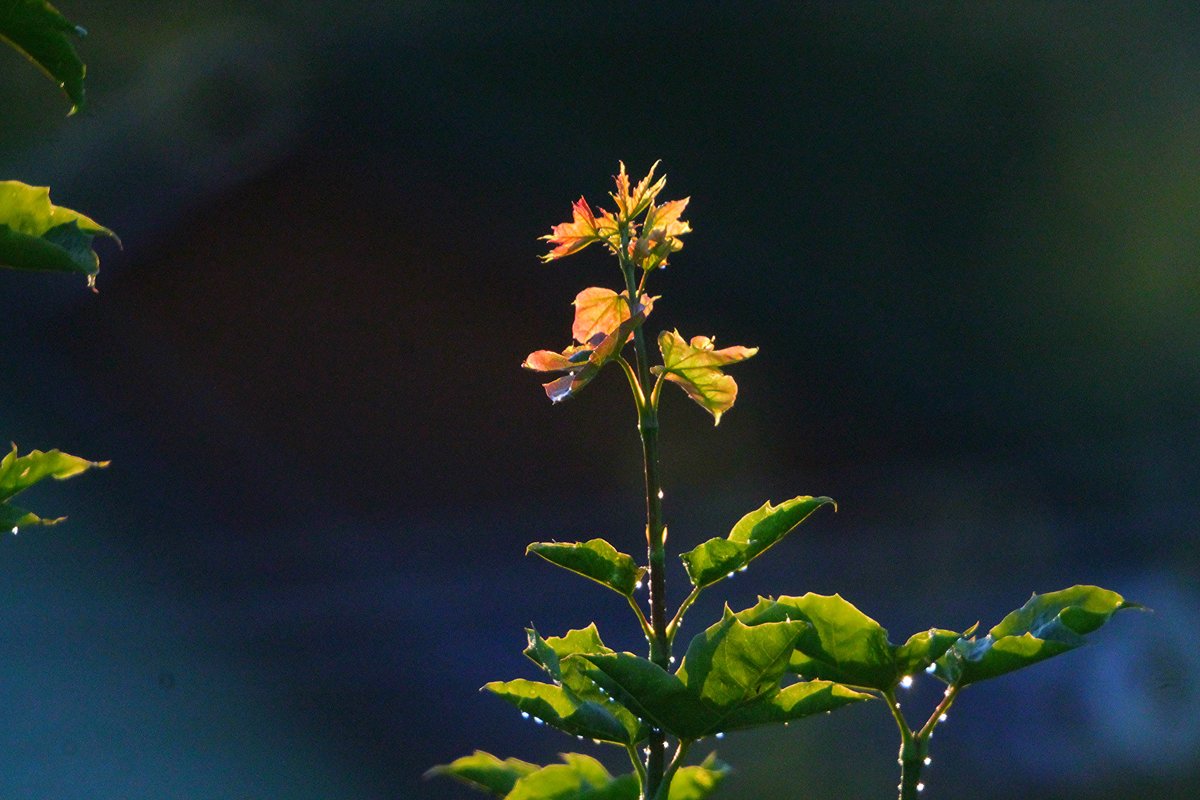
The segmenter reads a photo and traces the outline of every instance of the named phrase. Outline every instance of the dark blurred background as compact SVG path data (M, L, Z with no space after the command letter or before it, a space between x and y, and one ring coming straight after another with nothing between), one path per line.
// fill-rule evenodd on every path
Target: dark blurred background
M623 379L607 372L577 400L553 408L519 362L530 350L567 344L573 294L618 276L597 251L542 266L538 241L580 193L601 202L621 158L637 176L662 158L670 197L691 196L692 236L653 288L663 296L649 325L763 349L735 372L742 396L719 428L678 393L664 393L666 506L675 553L719 534L764 500L827 493L840 502L726 588L735 608L763 593L841 592L902 638L927 626L991 625L1035 591L1099 582L1156 609L1118 617L1087 649L967 692L938 736L926 781L929 798L1182 798L1200 790L1200 570L1196 551L1200 378L1200 14L1195 3L795 4L320 3L61 0L58 7L92 32L79 46L89 66L90 108L76 119L32 67L0 48L0 177L53 186L53 198L118 230L126 249L105 246L97 296L76 277L1 272L0 366L7 389L0 430L24 449L54 447L114 462L109 471L34 490L28 504L70 522L1 539L0 795L10 798L413 798L470 798L470 791L420 774L476 747L541 762L577 744L476 691L486 680L535 675L519 653L530 621L550 635L597 619L610 646L638 648L637 629L617 596L521 555L527 541L604 536L631 553L641 540L640 453ZM729 735L718 751L738 768L721 797L818 799L894 797L896 731L877 705L774 731ZM924 717L940 691L926 678L911 691L911 715ZM717 614L724 592L711 589L689 623ZM623 753L585 746L618 770Z

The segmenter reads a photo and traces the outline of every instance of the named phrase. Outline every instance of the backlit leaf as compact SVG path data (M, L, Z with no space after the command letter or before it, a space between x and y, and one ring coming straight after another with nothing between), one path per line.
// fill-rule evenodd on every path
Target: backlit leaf
M540 766L512 758L502 760L486 752L477 750L470 756L464 756L448 764L436 766L426 772L426 777L446 775L472 787L499 797L503 797L511 792L517 780L538 770Z
M834 503L829 497L798 496L773 507L769 501L760 508L746 515L737 522L726 539L715 538L680 556L693 584L700 587L708 586L749 564L752 560L782 539L823 505Z
M598 334L606 336L631 317L627 291L619 293L603 287L590 287L580 292L573 302L576 311L571 334L579 344L585 344L593 340ZM653 298L643 294L639 299L645 315L649 314L653 307Z
M578 736L620 744L632 744L631 732L611 713L598 703L581 699L568 689L558 685L517 679L505 682L489 682L484 688L513 705L523 712L570 735Z
M602 765L593 758L580 754L562 754L566 764L546 766L520 778L505 800L637 800L639 790L636 776L624 775L614 779Z
M593 243L603 240L598 231L597 221L594 213L584 198L580 197L572 206L572 221L553 226L551 234L541 237L555 246L549 253L541 257L546 262L567 256L580 251Z
M89 276L89 284L99 270L99 258L92 248L93 238L98 235L117 239L113 232L78 212L51 204L47 187L32 186L16 181L0 181L0 266L18 269L77 272Z
M853 686L885 691L894 688L903 677L923 669L944 653L961 636L956 632L934 629L914 635L903 645L892 645L885 629L839 595L826 596L810 593L800 597L762 598L756 606L735 615L749 624L782 619L802 620L810 626L799 637L788 669L808 679L823 679Z
M728 765L718 760L713 752L700 765L686 766L679 769L672 780L669 792L669 800L703 800L716 790L731 771Z
M32 525L52 525L65 518L44 519L23 509L11 505L7 502L17 494L47 478L62 480L72 477L94 467L107 467L109 462L93 462L55 450L45 452L34 450L23 456L18 456L15 444L12 450L0 460L0 520L1 530Z
M1096 586L1078 585L1067 589L1040 595L1034 594L1025 605L1009 614L982 638L961 639L936 662L935 675L948 683L963 686L1010 672L1074 649L1085 642L1084 635L1104 625L1118 610L1143 607L1126 600L1117 593Z
M544 640L535 629L527 629L529 646L523 653L544 669L551 679L569 691L571 697L581 702L590 702L599 705L618 722L625 732L625 739L631 742L639 741L649 736L644 723L628 709L616 702L599 688L586 671L591 666L582 659L568 659L570 655L611 654L615 651L603 645L594 623L583 629L570 631L564 637L550 637Z
M614 178L617 192L609 194L617 205L619 219L631 221L648 209L650 205L665 186L666 176L662 177L655 183L654 174L660 162L656 161L647 174L631 191L631 183L623 162L619 162L619 173Z
M654 373L681 387L689 397L713 416L714 424L718 424L722 415L734 405L737 394L737 385L733 378L721 372L723 367L748 359L757 353L759 349L737 346L716 350L712 339L704 336L693 337L690 342L685 341L677 331L663 331L658 338L664 365L653 367Z
M526 553L533 553L550 562L597 582L625 596L631 596L646 570L638 566L632 557L619 552L605 540L597 538L581 543L567 543L541 542L530 544Z
M544 350L531 353L522 364L523 368L545 372L561 371L567 373L560 378L542 385L548 397L556 403L578 394L605 365L617 357L635 329L643 323L650 310L648 306L639 304L633 315L623 320L617 327L607 334L601 331L595 333L587 343L570 346L560 353Z
M869 697L821 682L779 691L779 679L784 673L796 641L807 625L801 621L769 623L747 626L729 612L723 620L694 638L677 672L672 675L650 661L628 653L567 657L587 661L592 667L588 674L625 706L639 716L679 738L693 740L730 730L795 719Z
M0 4L0 38L5 39L34 63L65 92L73 104L72 114L84 105L84 87L85 67L75 51L71 37L85 35L86 31L67 20L54 6L44 0L2 0Z

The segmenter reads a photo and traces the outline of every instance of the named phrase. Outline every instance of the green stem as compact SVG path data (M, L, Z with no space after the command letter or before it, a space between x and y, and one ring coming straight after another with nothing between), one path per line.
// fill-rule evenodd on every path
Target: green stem
M681 767L692 742L688 740L680 740L675 754L666 770L661 783L657 791L654 796L654 800L668 800L670 790L670 786L677 771Z
M644 791L647 780L646 770L644 765L636 750L636 745L632 744L626 744L626 750L638 776L639 788Z
M667 636L669 643L673 643L676 634L683 620L684 615L700 594L703 588L695 586L681 604L679 608L667 626Z
M659 462L658 438L659 426L656 407L642 394L638 399L638 428L643 450L650 613L650 660L665 670L670 668L671 646L668 638L665 597L665 545L666 533L662 511L662 486ZM665 735L661 730L652 729L648 743L646 797L655 797L663 783L665 767L663 753ZM634 266L628 258L629 231L625 227L621 232L621 247L618 256L628 294L627 300L632 314L638 302L639 295ZM638 326L634 331L636 377L639 387L651 386L648 357L643 326Z

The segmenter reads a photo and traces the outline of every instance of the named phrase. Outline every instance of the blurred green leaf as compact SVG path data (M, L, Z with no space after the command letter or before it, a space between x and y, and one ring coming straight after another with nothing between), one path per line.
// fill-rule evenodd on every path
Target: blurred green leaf
M835 503L830 497L799 496L774 506L768 501L760 508L746 515L736 523L726 539L714 538L685 553L680 556L693 584L699 587L708 586L747 566L752 560L782 539L821 506Z
M484 688L513 705L523 712L570 735L625 745L635 743L636 730L630 731L600 703L582 699L569 689L559 685L517 679L504 682L497 681L486 684Z
M5 529L34 525L53 525L65 518L45 519L25 510L9 504L11 498L28 488L47 478L62 480L72 477L94 467L102 468L108 466L108 462L93 462L55 450L45 452L34 450L23 456L18 456L15 444L12 450L0 460L0 525Z
M789 665L790 670L806 678L817 678L855 686L885 691L894 688L903 677L923 669L944 653L961 636L957 632L935 629L916 634L903 645L892 645L885 629L839 595L826 596L810 593L800 597L761 598L754 607L737 613L738 618L749 624L781 620L802 620L810 626L799 637Z
M668 800L703 800L719 787L731 770L728 765L718 760L713 752L699 765L681 767L676 773L670 787Z
M73 47L71 36L84 36L86 31L68 20L53 6L44 0L0 0L0 38L7 41L26 56L62 88L73 104L71 114L84 106L84 81L86 69Z
M673 675L649 661L629 653L578 656L594 666L588 675L637 715L680 738L693 740L731 730L802 717L870 697L826 683L798 684L781 692L778 687L797 639L808 626L801 621L745 625L729 611L722 620L694 638L677 672Z
M477 749L471 756L464 756L448 764L436 766L426 772L426 777L446 775L472 787L502 797L511 792L517 780L538 770L537 765L512 758L501 760L495 756Z
M1104 625L1118 610L1143 607L1125 600L1120 594L1095 586L1078 585L1067 589L1040 595L1034 594L1025 605L1009 614L982 638L961 639L936 662L935 675L949 684L963 686L1010 672L1074 649L1085 642L1084 635Z
M624 775L614 779L597 759L581 754L570 753L562 755L566 764L545 766L520 778L505 800L637 800L639 792L638 780L632 775Z
M99 270L99 258L92 248L93 237L100 235L119 241L113 232L85 216L69 209L52 205L49 198L49 188L28 185L18 181L0 181L0 266L18 269L77 272L89 276L89 285Z
M631 556L619 552L604 539L597 538L581 543L538 542L528 545L527 553L533 553L550 562L597 582L627 597L632 596L646 569L639 567Z
M723 373L720 368L748 359L757 353L759 349L737 346L715 350L712 338L702 336L693 337L690 342L684 340L677 331L663 331L658 340L664 365L653 367L652 372L681 387L689 397L713 416L715 424L719 424L722 415L734 405L737 394L737 385L733 378Z

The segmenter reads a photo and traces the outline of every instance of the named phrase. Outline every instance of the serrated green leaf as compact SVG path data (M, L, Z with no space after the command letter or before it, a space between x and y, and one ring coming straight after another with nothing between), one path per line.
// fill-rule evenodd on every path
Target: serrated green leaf
M572 753L563 755L566 764L546 766L520 778L505 800L638 800L638 783L636 777L628 774L614 779L599 762L588 756Z
M676 675L688 688L691 694L719 712L726 712L777 689L797 640L808 626L801 621L768 623L747 627L727 609L724 618L692 639Z
M735 615L748 624L789 619L805 621L809 626L799 638L789 666L790 670L809 679L819 679L884 691L894 688L903 677L923 669L960 638L957 632L933 629L914 635L903 646L892 645L885 629L839 595L826 596L810 593L800 597L761 598L755 606Z
M687 738L686 732L703 731L710 714L689 692L681 680L650 661L628 652L621 653L572 656L564 659L564 664L579 659L590 665L584 668L589 677L636 715L663 729Z
M512 758L502 760L484 751L477 750L470 756L464 756L448 764L436 766L426 772L425 777L448 776L481 791L488 792L498 797L503 797L511 792L517 780L538 770L540 766Z
M716 790L730 772L729 766L717 759L715 753L711 753L700 765L686 766L679 769L674 776L670 787L668 800L703 800Z
M794 683L734 710L725 718L723 730L735 730L771 724L785 723L839 708L852 703L875 699L873 695L863 693L837 683L821 680L812 680Z
M711 337L695 336L688 342L676 331L665 331L660 334L658 341L664 364L651 369L654 373L679 386L690 398L713 416L715 424L719 424L722 415L734 405L737 394L737 385L733 378L721 372L723 367L746 360L757 353L759 349L738 346L715 350Z
M99 258L92 248L93 237L100 235L119 241L113 232L85 216L69 209L50 203L48 187L31 186L18 181L0 181L0 266L18 269L75 272L89 276L89 283L99 271Z
M1096 586L1078 585L1071 588L1041 595L1034 594L1025 605L1009 614L981 639L961 639L936 662L935 675L950 684L964 686L1011 672L1073 649L1085 643L1084 636L1106 623L1117 611L1128 608L1142 608L1138 604L1127 601L1117 593Z
M640 741L649 735L644 723L628 709L622 706L602 691L587 673L588 663L579 659L562 661L571 655L586 654L610 654L615 652L604 645L594 623L583 629L570 631L566 636L543 639L535 629L527 629L529 645L523 653L529 658L544 669L555 682L569 691L571 696L581 702L590 702L600 706L613 716L626 732L626 739L630 742Z
M826 504L835 504L830 497L797 496L776 506L767 501L761 508L747 514L738 521L725 539L714 538L685 553L680 556L693 584L699 587L706 587L745 567L755 558L777 543L804 521L817 509Z
M83 107L85 67L74 48L71 37L85 35L85 31L68 20L46 0L0 0L0 36L25 55L62 88L73 103L71 114Z
M65 517L43 518L24 509L11 505L8 501L17 494L47 478L62 480L70 478L94 467L106 467L109 462L93 462L55 450L45 452L34 450L23 456L19 456L15 444L12 450L0 460L0 530L36 525L52 525L62 521Z
M635 743L634 732L627 729L616 716L599 703L582 699L569 689L559 685L518 679L504 682L497 681L486 684L484 688L513 705L523 712L570 735L625 745Z
M529 545L526 551L537 555L551 563L588 578L627 597L631 596L645 572L645 568L639 567L632 557L618 551L604 539L597 538L580 543L537 542Z
M682 739L693 740L727 731L815 713L859 699L854 692L836 694L827 704L816 700L800 706L801 689L781 699L787 706L771 708L771 700L780 694L778 683L786 668L795 642L807 625L801 621L766 623L748 627L729 612L721 621L693 639L675 676L649 661L629 653L605 655L570 656L567 660L583 659L593 667L587 674L634 713ZM756 711L747 710L761 702L763 706Z

